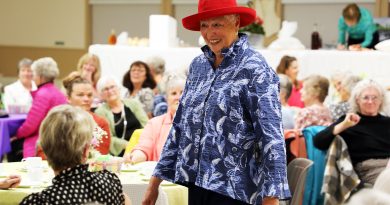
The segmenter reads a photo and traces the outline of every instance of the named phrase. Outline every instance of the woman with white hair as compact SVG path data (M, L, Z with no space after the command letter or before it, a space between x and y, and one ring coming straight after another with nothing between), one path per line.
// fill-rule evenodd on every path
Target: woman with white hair
M119 179L115 174L105 170L98 172L89 172L86 162L90 147L93 131L96 125L91 115L81 108L69 105L62 105L56 107L51 110L43 121L39 131L40 135L40 141L43 151L47 157L48 164L53 169L55 176L52 181L52 185L40 192L31 194L24 199L20 204L24 205L29 204L83 204L91 202L95 202L105 204L113 204L117 205L130 204L128 197L123 192L121 183Z
M18 130L16 136L11 138L11 142L17 139L24 139L23 148L23 157L30 157L36 155L36 144L38 137L38 131L42 121L50 110L52 108L58 105L67 103L66 97L54 84L54 80L59 74L59 70L57 64L52 57L45 57L37 60L33 62L31 66L33 73L33 79L38 88L36 91L31 92L33 102L30 110L25 121L22 125Z
M97 86L97 90L101 97L105 101L95 111L95 113L105 118L108 122L110 126L111 138L110 149L110 153L116 156L122 156L134 130L139 129L144 127L148 119L146 114L141 103L135 98L131 99L121 99L120 94L120 85L114 77L110 76L104 76L98 81Z
M360 81L354 88L349 101L351 108L351 112L341 117L334 123L316 135L314 139L314 144L318 149L327 150L336 135L340 135L344 140L348 147L348 151L357 174L364 184L374 184L375 180L381 171L386 167L390 157L390 128L390 117L383 115L385 109L386 97L384 89L380 84L375 81L370 79Z
M168 111L166 114L155 117L149 120L142 133L139 140L138 144L134 148L131 153L125 155L126 160L132 163L136 163L144 161L158 161L160 157L162 149L165 143L167 138L173 122L173 118L176 112L179 102L182 93L185 85L185 79L181 77L177 76L168 76L166 84L166 96L168 107Z

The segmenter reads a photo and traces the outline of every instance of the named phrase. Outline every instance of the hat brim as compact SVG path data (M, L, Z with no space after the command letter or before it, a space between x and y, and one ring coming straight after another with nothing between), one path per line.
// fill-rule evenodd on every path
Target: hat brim
M253 23L256 17L256 11L250 8L246 7L229 7L227 8L223 8L212 10L210 10L185 17L182 20L183 27L189 30L195 31L199 31L200 29L200 21L206 19L225 15L232 14L239 14L240 16L240 27L243 27L252 23Z

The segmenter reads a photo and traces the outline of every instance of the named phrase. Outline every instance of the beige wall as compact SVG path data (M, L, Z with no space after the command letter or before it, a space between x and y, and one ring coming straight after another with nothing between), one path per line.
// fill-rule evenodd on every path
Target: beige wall
M87 0L0 0L0 76L10 77L16 77L17 62L24 57L30 58L34 60L41 57L50 56L56 60L60 68L61 77L63 77L75 68L78 60L81 55L86 52L91 41L90 22L90 7ZM63 45L56 45L56 42L63 42Z

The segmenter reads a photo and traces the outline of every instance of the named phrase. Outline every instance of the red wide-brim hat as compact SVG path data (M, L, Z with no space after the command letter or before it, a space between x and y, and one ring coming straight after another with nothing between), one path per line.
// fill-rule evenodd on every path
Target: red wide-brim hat
M256 17L256 10L246 7L237 6L236 0L199 0L198 9L198 13L193 15L188 16L182 19L183 27L189 30L196 31L200 31L200 21L203 20L215 17L232 14L240 14L240 27L243 27L252 23L253 23Z

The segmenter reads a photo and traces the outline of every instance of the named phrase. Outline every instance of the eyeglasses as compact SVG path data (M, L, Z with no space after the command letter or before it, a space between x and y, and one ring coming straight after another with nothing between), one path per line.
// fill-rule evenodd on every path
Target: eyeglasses
M362 96L359 98L365 102L370 102L368 101L377 102L380 98L378 96L372 95L365 95L367 96Z
M106 87L103 89L102 90L103 92L107 92L116 88L118 87L116 85L112 85L107 87Z

